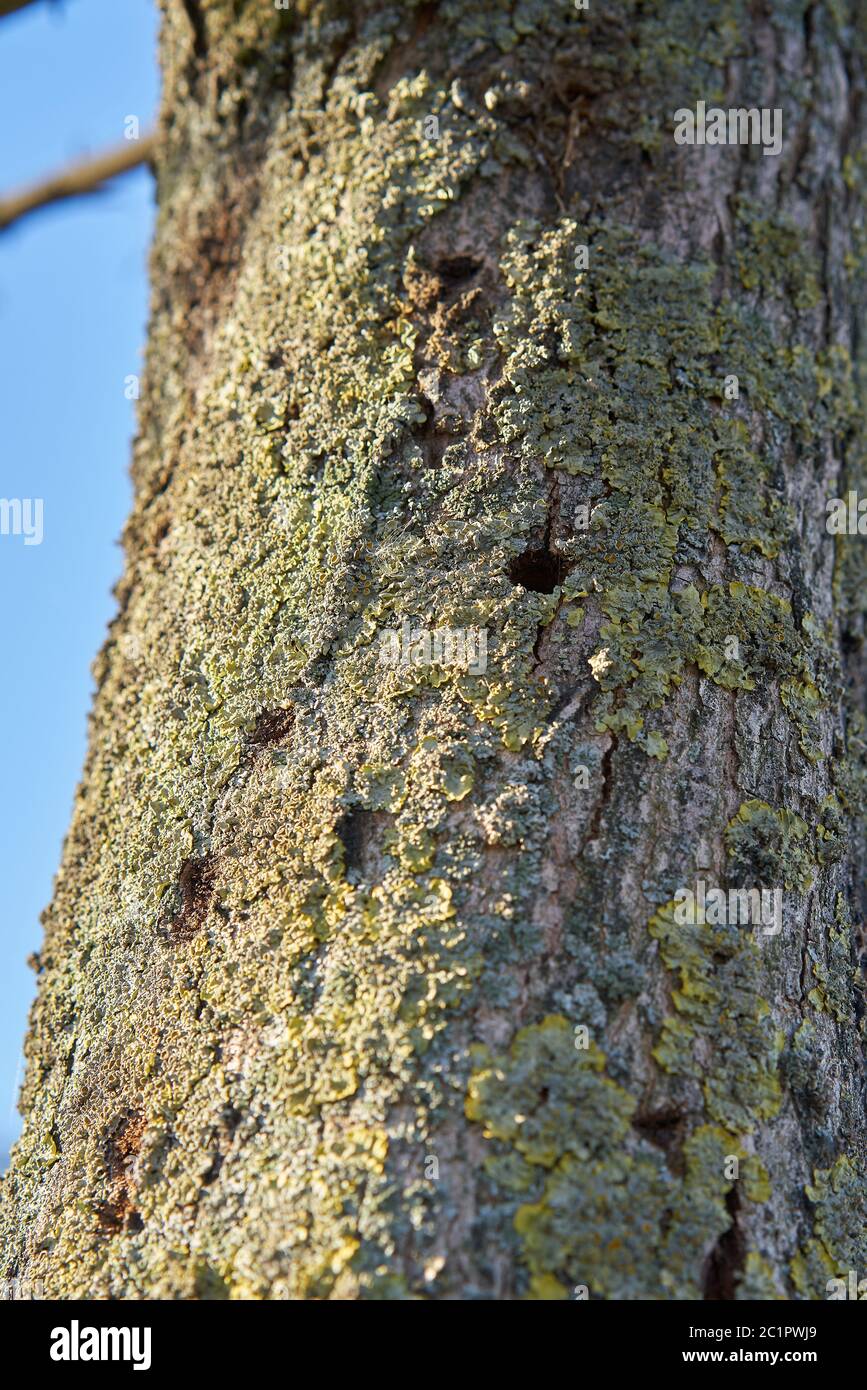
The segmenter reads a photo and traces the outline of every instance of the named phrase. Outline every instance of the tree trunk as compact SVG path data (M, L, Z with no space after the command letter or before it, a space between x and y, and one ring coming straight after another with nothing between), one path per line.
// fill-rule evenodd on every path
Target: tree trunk
M42 1280L48 1297L825 1299L828 1279L867 1269L863 1020L864 536L828 534L825 503L866 485L859 328L865 305L864 9L860 5L623 0L444 0L439 5L332 0L164 0L162 117L152 319L119 611L101 658L87 763L46 927L27 1051L23 1134L1 1188L5 1276ZM751 145L678 145L673 112L698 103L783 110L782 153Z

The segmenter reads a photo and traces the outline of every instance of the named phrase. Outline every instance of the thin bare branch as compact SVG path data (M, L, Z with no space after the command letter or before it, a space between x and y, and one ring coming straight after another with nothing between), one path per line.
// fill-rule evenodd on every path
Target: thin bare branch
M6 229L14 222L44 206L63 199L96 192L109 180L149 161L155 151L156 137L152 132L136 141L127 141L113 149L61 171L42 182L0 199L0 230ZM10 0L0 0L1 5Z
M34 0L0 0L0 18L4 17L17 11L32 3Z

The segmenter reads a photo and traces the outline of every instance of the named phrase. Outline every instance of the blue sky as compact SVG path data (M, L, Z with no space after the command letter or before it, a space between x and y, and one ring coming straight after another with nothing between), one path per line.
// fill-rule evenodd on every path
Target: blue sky
M25 959L41 942L39 915L49 898L85 750L86 718L94 685L89 671L115 606L111 590L121 571L119 536L130 503L129 462L135 403L125 398L125 377L140 371L147 312L146 256L153 224L153 180L142 168L92 198L57 204L0 235L0 498L44 499L43 543L25 547L22 536L0 535L0 884L0 1155L19 1131L16 1076L35 979ZM158 95L155 0L69 0L62 4L38 3L0 22L0 194L123 139L125 117L138 115L143 132L152 123Z

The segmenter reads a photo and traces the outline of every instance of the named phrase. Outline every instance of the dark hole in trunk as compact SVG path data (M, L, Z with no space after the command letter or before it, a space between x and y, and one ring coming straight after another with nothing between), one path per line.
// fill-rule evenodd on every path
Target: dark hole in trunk
M569 568L563 557L542 547L529 549L511 561L509 568L509 575L513 584L519 584L529 591L539 593L550 594L565 581Z
M437 263L436 272L440 279L449 285L456 285L472 278L481 270L482 262L469 256L455 256L443 260Z

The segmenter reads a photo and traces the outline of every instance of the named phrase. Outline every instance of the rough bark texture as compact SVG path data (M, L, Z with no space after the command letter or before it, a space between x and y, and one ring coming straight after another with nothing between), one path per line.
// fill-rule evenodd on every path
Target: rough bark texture
M861 803L865 765L862 537L829 537L824 502L866 482L858 331L864 308L864 5L617 0L578 12L570 0L444 0L439 4L164 0L164 94L149 359L119 613L100 661L89 757L45 930L23 1096L26 1125L2 1188L3 1275L43 1279L49 1297L567 1297L676 1299L825 1297L828 1278L866 1267ZM674 145L672 114L697 102L784 109L784 152ZM674 896L697 881L782 890L783 931L675 920ZM487 627L488 670L383 664L380 635L407 619L418 629Z

